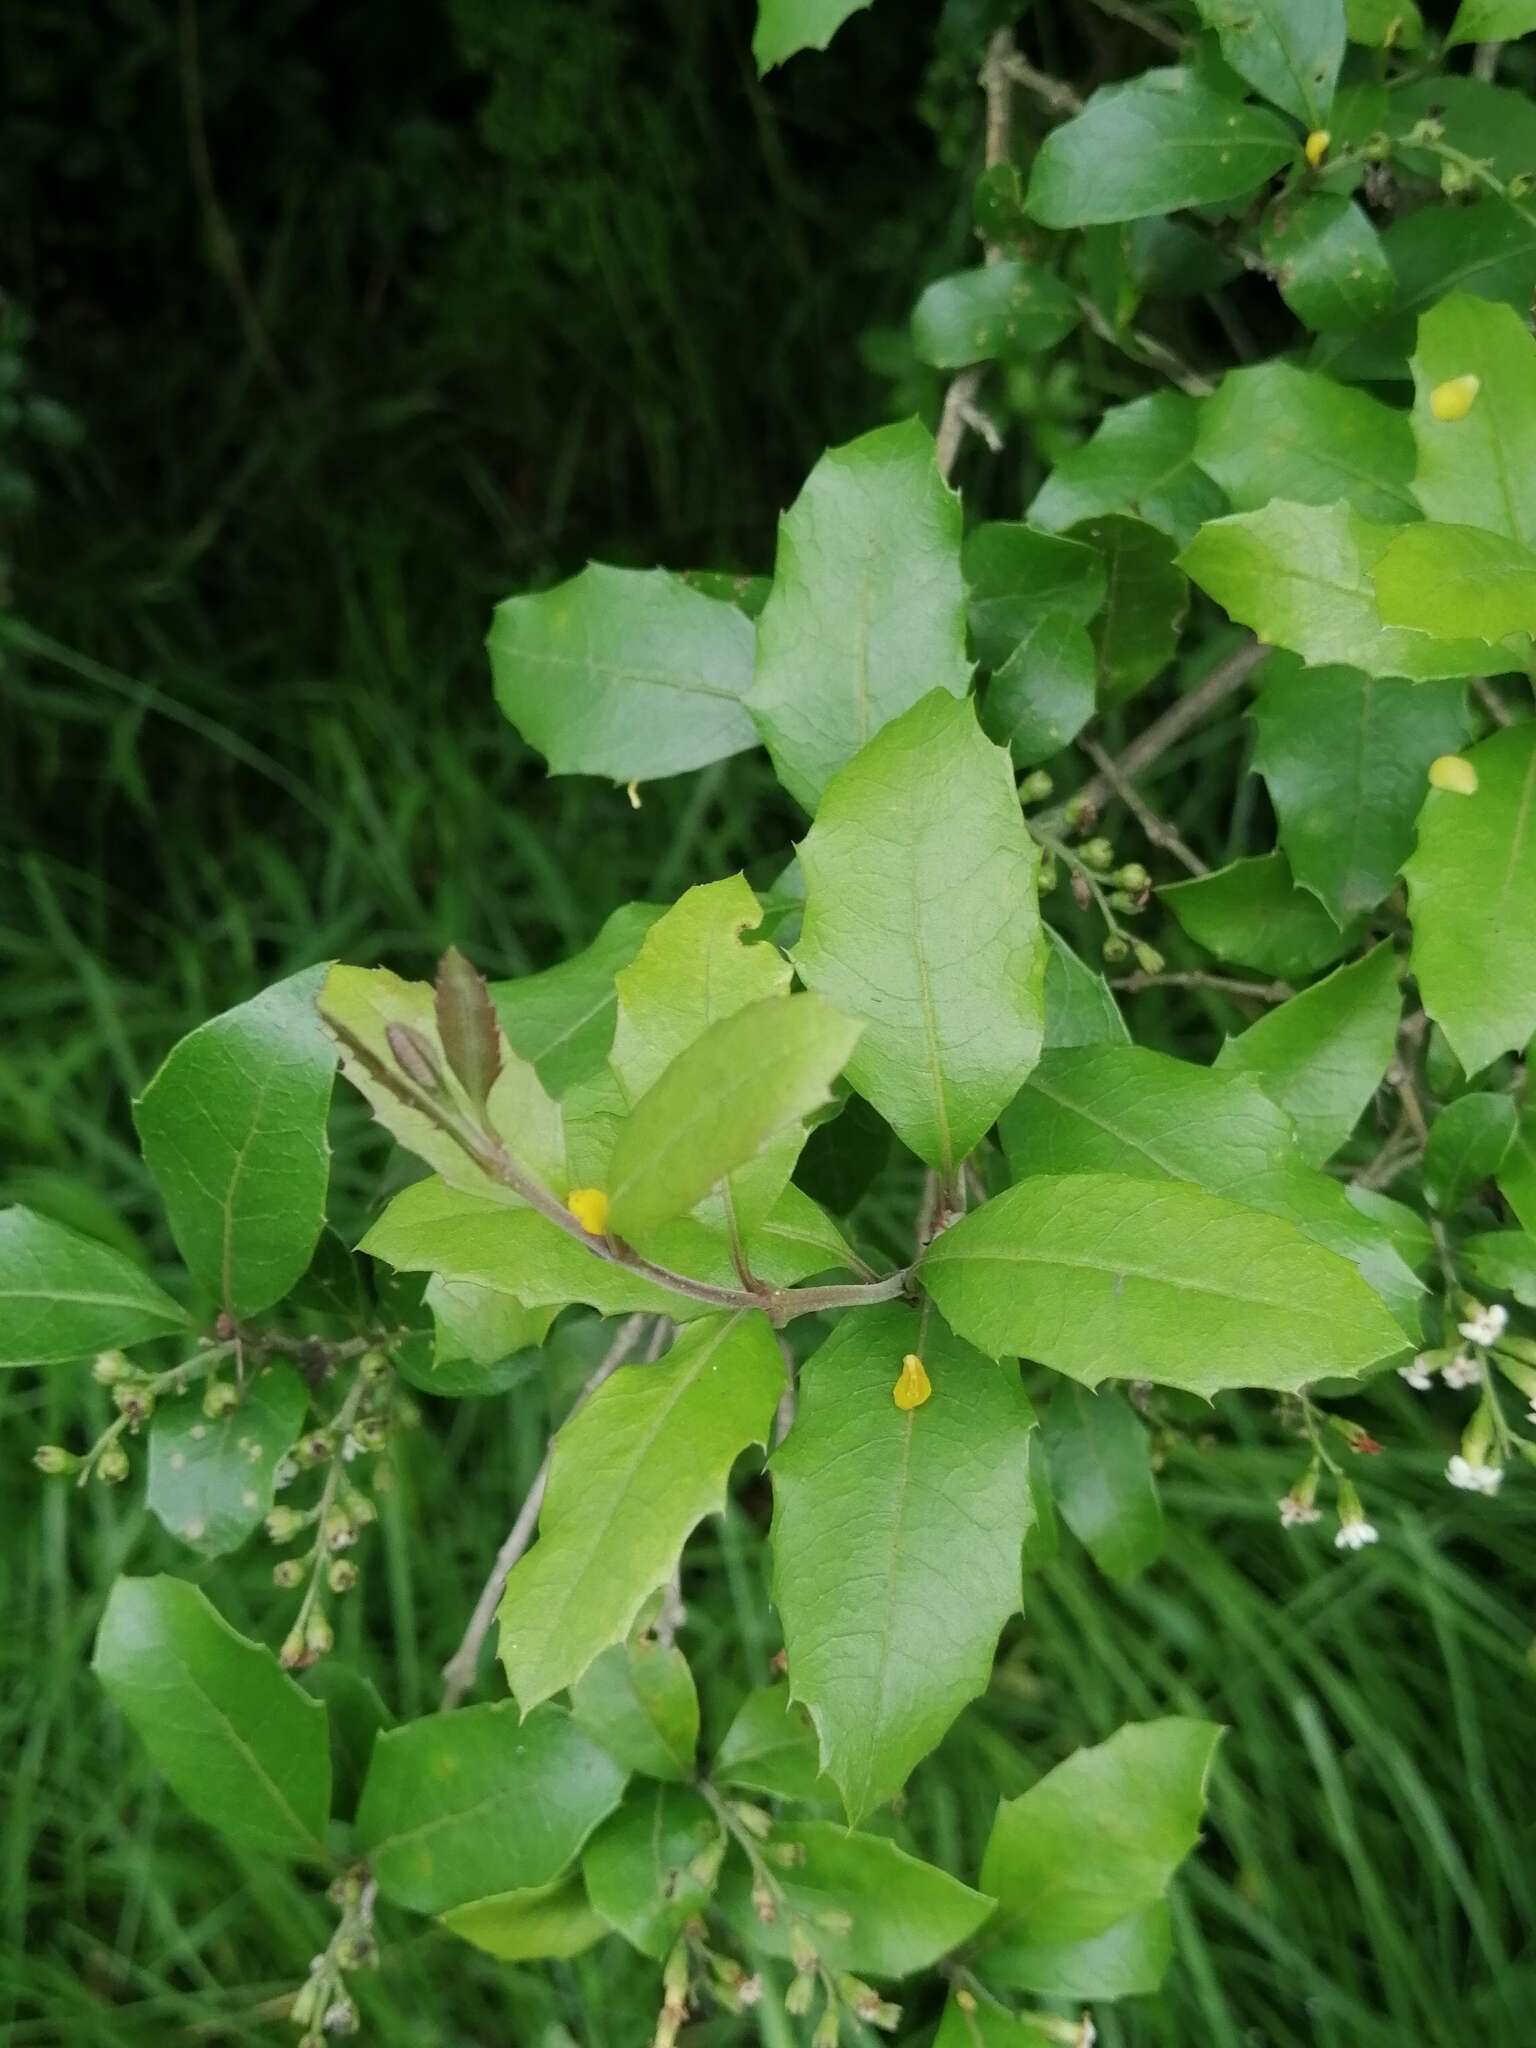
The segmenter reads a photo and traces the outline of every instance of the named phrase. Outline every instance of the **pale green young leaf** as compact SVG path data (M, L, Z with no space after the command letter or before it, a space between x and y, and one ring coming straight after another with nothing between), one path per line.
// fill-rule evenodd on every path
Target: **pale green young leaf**
M1279 820L1281 842L1297 881L1316 894L1339 924L1376 907L1390 892L1413 845L1415 820L1424 796L1426 770L1436 757L1459 750L1472 730L1464 688L1455 682L1412 684L1335 666L1305 670L1294 656L1276 654L1263 666L1263 688L1251 711L1259 733L1252 766L1263 777Z
M1108 1174L1032 1175L950 1227L930 1246L918 1271L951 1327L991 1356L1024 1355L1094 1387L1104 1380L1147 1379L1207 1396L1237 1386L1293 1389L1321 1376L1352 1376L1403 1348L1403 1334L1379 1299L1345 1259L1308 1239L1294 1224L1188 1184Z
M236 1634L199 1589L177 1578L118 1578L102 1616L92 1660L95 1674L145 1746L158 1771L194 1816L234 1842L263 1853L323 1862L332 1785L324 1706L304 1694L265 1647Z
M746 1312L710 1318L682 1332L659 1365L630 1367L614 1375L558 1434L537 1545L512 1568L499 1611L500 1651L513 1692L525 1711L578 1679L602 1651L627 1637L646 1599L666 1582L694 1525L723 1505L731 1465L747 1447L766 1443L783 1384L783 1366L771 1327L762 1315Z
M811 1920L820 1957L829 1968L898 1979L924 1970L976 1933L994 1911L994 1901L944 1871L904 1851L888 1838L852 1831L837 1822L812 1820L775 1825L774 1840L802 1853L801 1860L779 1872L787 1906L770 1925L761 1925L749 1901L749 1875L740 1860L728 1864L721 1886L722 1906L733 1923L769 1956L789 1956L793 1920ZM851 1926L824 1924L831 1914L847 1915Z
M1522 1113L1514 1136L1502 1162L1497 1177L1500 1191L1509 1207L1528 1233L1536 1238L1536 1103L1527 1105Z
M282 1298L306 1270L322 1227L330 1157L326 1129L336 1058L315 1006L328 969L322 965L297 974L197 1028L175 1046L133 1108L143 1155L166 1207L173 1236L195 1283L233 1316L252 1316Z
M1187 571L1236 621L1249 626L1262 641L1298 652L1309 665L1344 663L1377 674L1423 680L1486 674L1490 650L1482 641L1448 642L1409 629L1384 627L1378 611L1371 576L1376 562L1391 542L1397 529L1372 523L1343 503L1319 507L1277 499L1260 509L1207 523L1180 557Z
M1277 500L1335 509L1342 499L1371 519L1397 522L1414 518L1416 509L1411 491L1415 458L1413 434L1406 416L1364 392L1317 373L1277 360L1227 371L1218 390L1200 405L1196 447L1201 466L1224 488L1236 513L1253 513ZM1186 549L1185 564L1199 578Z
M1211 1722L1174 1717L1124 1726L1098 1746L1079 1750L1018 1798L1002 1802L982 1862L981 1883L999 1902L994 1934L1005 1941L1018 1932L1034 1943L1083 1941L1099 1935L1162 1898L1176 1869L1198 1842L1209 1773L1221 1729Z
M1027 359L1053 347L1078 325L1081 315L1077 297L1069 286L1044 266L1023 259L1011 258L937 279L921 294L912 316L912 341L918 360L948 370L983 361Z
M432 1066L441 1077L438 1098L447 1114L469 1131L480 1124L480 1112L450 1073L438 1033L433 989L430 984L405 980L388 970L337 965L330 970L320 994L320 1012L340 1050L342 1071L393 1137L453 1185L511 1204L521 1199L490 1177L422 1105L433 1099L431 1090L404 1070L388 1035L403 1028L428 1050ZM533 1067L502 1044L500 1069L485 1108L485 1121L513 1160L554 1193L565 1192L565 1154L559 1107L547 1095Z
M1536 348L1523 311L1456 291L1423 314L1412 364L1415 387L1412 427L1419 452L1414 494L1430 520L1489 530L1528 548L1536 547ZM1471 374L1480 380L1475 400L1464 418L1446 421L1434 417L1431 395L1443 382Z
M1536 0L1462 0L1446 42L1447 49L1462 43L1507 41L1517 39L1536 30Z
M533 1064L547 1092L558 1099L574 1084L601 1069L612 1041L616 1008L615 975L634 958L648 930L663 913L660 906L630 902L612 913L590 945L569 959L542 972L490 985L490 993L508 1043L519 1056Z
M1346 47L1344 0L1196 0L1204 25L1217 31L1224 60L1261 95L1311 129L1324 126Z
M1374 566L1373 581L1379 613L1387 627L1410 627L1440 639L1481 639L1491 643L1536 631L1536 555L1529 547L1483 528L1427 522L1399 530ZM1486 665L1493 672L1523 666L1517 655L1490 645Z
M843 23L853 14L870 5L872 0L758 0L757 17L752 46L753 56L760 76L804 49L824 50Z
M1354 935L1341 930L1317 896L1296 886L1286 856L1278 851L1239 860L1210 874L1161 887L1158 892L1186 933L1222 961L1244 965L1284 979L1305 978L1339 958Z
M831 1097L831 1085L855 1048L862 1027L809 993L756 1002L714 1022L676 1058L640 1098L617 1133L609 1166L610 1228L634 1242L693 1209L721 1181L757 1157L780 1132L799 1124Z
M1283 197L1274 204L1261 225L1261 244L1265 261L1287 305L1305 325L1318 333L1353 333L1384 316L1394 304L1398 287L1382 239L1361 206L1343 193L1315 192L1302 198ZM1357 497L1363 511L1372 508Z
M880 734L829 786L818 820L800 850L808 901L795 964L810 987L866 1027L848 1065L849 1079L919 1156L946 1174L957 1168L1022 1082L1040 1051L1043 1027L1044 944L1036 897L1038 857L1021 815L1007 754L983 737L971 706L934 692Z
M1296 143L1284 123L1267 110L1235 101L1203 84L1192 71L1174 67L1146 72L1128 82L1098 88L1080 114L1048 133L1033 166L1027 197L1028 211L1044 226L1061 229L1121 221L1243 197L1296 155Z
M19 1205L0 1210L0 1367L37 1366L71 1361L108 1348L132 1345L188 1329L187 1313L150 1279L139 1264L121 1252Z
M1385 940L1360 960L1348 964L1271 1011L1224 1044L1216 1061L1221 1070L1248 1074L1293 1120L1302 1157L1320 1166L1347 1141L1392 1060L1403 1005L1392 944Z
M969 593L969 625L979 661L988 668L999 669L1034 627L1047 618L1062 617L1085 626L1101 608L1107 589L1106 567L1101 553L1085 541L1070 540L1017 522L994 521L981 524L966 536L961 560Z
M977 1961L989 1984L1073 2001L1114 2000L1157 1991L1172 1958L1171 1916L1166 1901L1158 1898L1100 1933L1080 1941L1057 1942L1032 1940L1027 1928L1015 1923L1000 1933ZM936 2048L950 2039L942 2030Z
M385 1898L416 1912L438 1914L501 1894L550 1885L562 1875L595 1828L618 1804L626 1778L622 1767L561 1709L550 1705L521 1719L516 1704L502 1700L410 1722L378 1736L357 1818L358 1843Z
M1518 1120L1517 1105L1509 1095L1475 1092L1457 1098L1438 1111L1431 1125L1423 1161L1424 1191L1430 1206L1442 1215L1452 1215L1472 1193L1496 1177L1515 1136Z
M1114 512L1080 523L1071 529L1070 537L1090 543L1103 555L1109 587L1105 603L1091 627L1097 657L1099 697L1104 706L1124 702L1157 677L1173 658L1188 603L1188 582L1176 562L1177 547L1167 534L1139 519Z
M487 644L497 702L509 721L547 761L551 774L592 774L622 783L655 779L701 767L754 746L757 735L743 702L752 681L754 626L735 606L705 595L663 569L639 571L593 563L552 590L508 598L496 607Z
M925 1337L917 1311L891 1304L847 1317L802 1369L795 1426L772 1460L774 1601L783 1624L792 1694L809 1708L819 1736L822 1767L839 1788L851 1825L899 1792L915 1764L934 1747L965 1704L985 1690L1001 1626L1021 1603L1020 1555L1028 1519L1027 1456L1034 1416L1014 1368L999 1369L930 1318ZM922 1355L933 1389L923 1406L904 1412L891 1397L906 1354Z
M221 1557L245 1542L273 1504L275 1470L300 1434L310 1397L302 1380L289 1364L278 1362L247 1378L238 1408L213 1420L204 1415L198 1389L158 1406L150 1428L146 1504L167 1530L205 1558Z
M1097 656L1088 630L1063 614L1047 614L1032 626L987 684L980 712L982 725L989 737L1008 749L1015 766L1023 768L1052 758L1066 748L1092 717L1097 707Z
M1122 1394L1113 1389L1095 1394L1081 1387L1062 1384L1056 1388L1044 1412L1042 1435L1054 1507L1106 1576L1122 1583L1136 1576L1161 1555L1164 1538L1162 1508L1153 1472L1146 1429Z
M808 1711L792 1698L788 1685L779 1683L756 1688L746 1696L722 1739L709 1773L717 1784L781 1798L807 1799L819 1796L822 1785L818 1741Z
M1087 966L1053 928L1047 927L1047 962L1044 980L1045 1048L1050 1049L1080 1045L1129 1043L1130 1033L1112 990L1102 975Z
M440 1924L459 1938L504 1962L564 1961L584 1952L610 1933L608 1924L591 1909L578 1871L549 1885L517 1890L470 1901L439 1916Z
M603 1652L572 1687L572 1716L628 1769L659 1780L681 1781L693 1777L699 1732L699 1704L688 1662L674 1646L640 1635Z
M1511 1296L1525 1307L1536 1308L1536 1237L1519 1230L1501 1230L1475 1234L1461 1241L1456 1255L1467 1278L1481 1289Z
M1027 510L1033 524L1057 532L1104 513L1121 512L1136 516L1183 545L1204 522L1228 509L1222 489L1199 465L1196 452L1197 402L1183 393L1168 388L1105 411L1089 440L1057 460Z
M760 619L750 707L782 782L807 811L813 813L829 780L882 726L936 687L964 697L971 675L965 652L965 594L960 571L961 514L959 500L939 476L932 437L920 421L911 420L876 430L823 456L780 525L773 591Z
M702 1880L695 1862L718 1848L721 1825L703 1796L689 1785L642 1782L631 1787L620 1809L594 1834L582 1857L582 1871L588 1899L603 1921L643 1954L662 1961L686 1924L708 1910L715 1885Z
M554 1303L531 1308L494 1289L433 1275L422 1298L434 1317L435 1332L432 1376L438 1392L466 1391L458 1382L464 1377L493 1367L542 1342L555 1313Z
M1523 1050L1536 1030L1536 722L1500 730L1466 753L1479 779L1471 797L1430 789L1419 817L1417 849L1406 867L1413 932L1412 967L1426 1011L1441 1027L1467 1074L1475 1074L1502 1052Z

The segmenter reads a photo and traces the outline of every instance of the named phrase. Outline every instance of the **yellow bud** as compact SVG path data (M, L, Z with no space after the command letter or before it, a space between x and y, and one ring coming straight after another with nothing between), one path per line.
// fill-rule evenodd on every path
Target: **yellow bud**
M1308 134L1304 146L1304 154L1309 165L1315 170L1319 167L1327 153L1331 142L1331 132L1325 129L1317 129Z
M604 1190L596 1188L572 1189L565 1204L569 1212L590 1235L602 1235L606 1232L610 1198Z
M1466 373L1441 382L1430 393L1430 410L1436 420L1448 423L1464 420L1470 412L1480 390L1480 379L1474 373Z
M1477 792L1479 776L1473 764L1463 757L1455 755L1442 755L1432 762L1428 771L1428 779L1432 787L1445 792L1468 797Z
M903 1359L900 1375L892 1390L893 1401L900 1410L908 1411L918 1408L930 1398L932 1391L931 1382L921 1358L915 1354L906 1354Z

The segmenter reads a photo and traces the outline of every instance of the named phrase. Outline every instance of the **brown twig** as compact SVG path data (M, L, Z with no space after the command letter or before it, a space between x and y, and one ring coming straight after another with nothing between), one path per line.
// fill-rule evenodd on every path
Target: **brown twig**
M1281 1004L1297 993L1291 985L1281 980L1263 983L1219 975L1200 970L1150 973L1139 970L1130 975L1112 980L1110 987L1128 993L1135 993L1154 988L1197 988L1270 1004Z
M996 430L976 404L987 367L981 363L959 371L947 388L936 436L936 453L939 472L949 482L968 428L977 431L990 447L1002 444ZM1011 81L1008 67L1017 54L1011 29L1002 28L992 38L979 76L986 100L985 163L987 169L1009 160L1011 143ZM999 261L1004 252L991 242L984 242L984 260L990 264Z
M1209 872L1208 866L1185 842L1174 826L1154 812L1116 763L1096 740L1088 738L1080 741L1080 745L1115 794L1132 813L1150 843L1174 856L1194 875L1201 876Z

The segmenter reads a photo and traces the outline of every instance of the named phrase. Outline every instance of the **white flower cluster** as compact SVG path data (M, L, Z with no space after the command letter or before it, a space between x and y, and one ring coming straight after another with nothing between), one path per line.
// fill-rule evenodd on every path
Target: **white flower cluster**
M1508 1313L1501 1305L1495 1304L1478 1310L1472 1317L1457 1324L1460 1335L1469 1342L1486 1347L1496 1342L1504 1333L1508 1320Z
M1335 1537L1335 1547L1344 1550L1359 1550L1377 1542L1379 1533L1375 1526L1363 1519L1350 1519L1341 1522Z
M1289 1494L1281 1498L1278 1504L1282 1527L1289 1528L1315 1523L1321 1518L1321 1511L1310 1501Z
M1492 1495L1498 1492L1503 1480L1503 1468L1457 1454L1450 1459L1445 1473L1449 1483L1456 1488L1485 1495Z

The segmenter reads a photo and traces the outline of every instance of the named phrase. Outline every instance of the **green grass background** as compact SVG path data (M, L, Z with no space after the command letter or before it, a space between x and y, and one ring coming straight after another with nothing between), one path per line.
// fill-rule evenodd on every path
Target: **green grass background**
M0 310L0 510L7 518L0 640L0 1189L165 1260L170 1247L132 1145L125 1105L182 1031L286 971L332 954L419 971L452 938L496 975L528 970L586 941L617 902L781 859L797 823L756 758L648 789L640 813L604 786L549 782L492 707L479 643L494 600L602 559L762 569L777 514L821 446L927 397L899 338L914 286L966 246L954 164L970 130L969 8L935 52L932 9L856 18L829 54L756 86L735 0L453 0L408 9L122 0L100 16L19 0L3 19L8 300ZM1381 1546L1341 1564L1317 1531L1282 1539L1272 1512L1293 1460L1243 1414L1169 1453L1169 1554L1133 1588L1111 1589L1073 1552L1036 1578L991 1690L914 1781L906 1820L924 1850L972 1874L996 1798L1129 1716L1200 1710L1228 1722L1207 1847L1178 1886L1179 1958L1162 1995L1100 2018L1116 2047L1403 2048L1536 2039L1529 1595L1533 1516L1524 1494L1470 1505L1438 1481L1453 1418L1402 1395L1375 1420L1405 1450L1366 1473ZM114 1573L165 1567L212 1582L236 1625L270 1636L276 1622L261 1554L207 1573L145 1519L136 1494L43 1485L26 1464L35 1443L83 1435L104 1399L75 1372L0 1387L5 1504L0 1589L0 2038L11 2048L286 2039L271 2009L323 1944L328 1912L309 1884L217 1844L162 1793L86 1672L94 1621ZM543 1413L518 1400L427 1405L341 1640L399 1714L420 1713L542 1444ZM614 1943L571 1967L514 1971L391 1914L381 1977L363 1987L369 2037L384 2044L629 2043L648 2037L655 1974ZM688 1646L716 1726L773 1654L759 1500L750 1495L690 1553ZM1253 802L1228 817L1197 753L1171 761L1191 834L1241 845ZM338 1112L338 1207L356 1220L375 1196L378 1156L347 1107ZM984 485L1011 510L1026 479L1002 463ZM1039 11L1079 57L1069 6ZM690 2039L740 2040L737 2023L705 2020ZM761 2038L790 2038L770 2004Z

